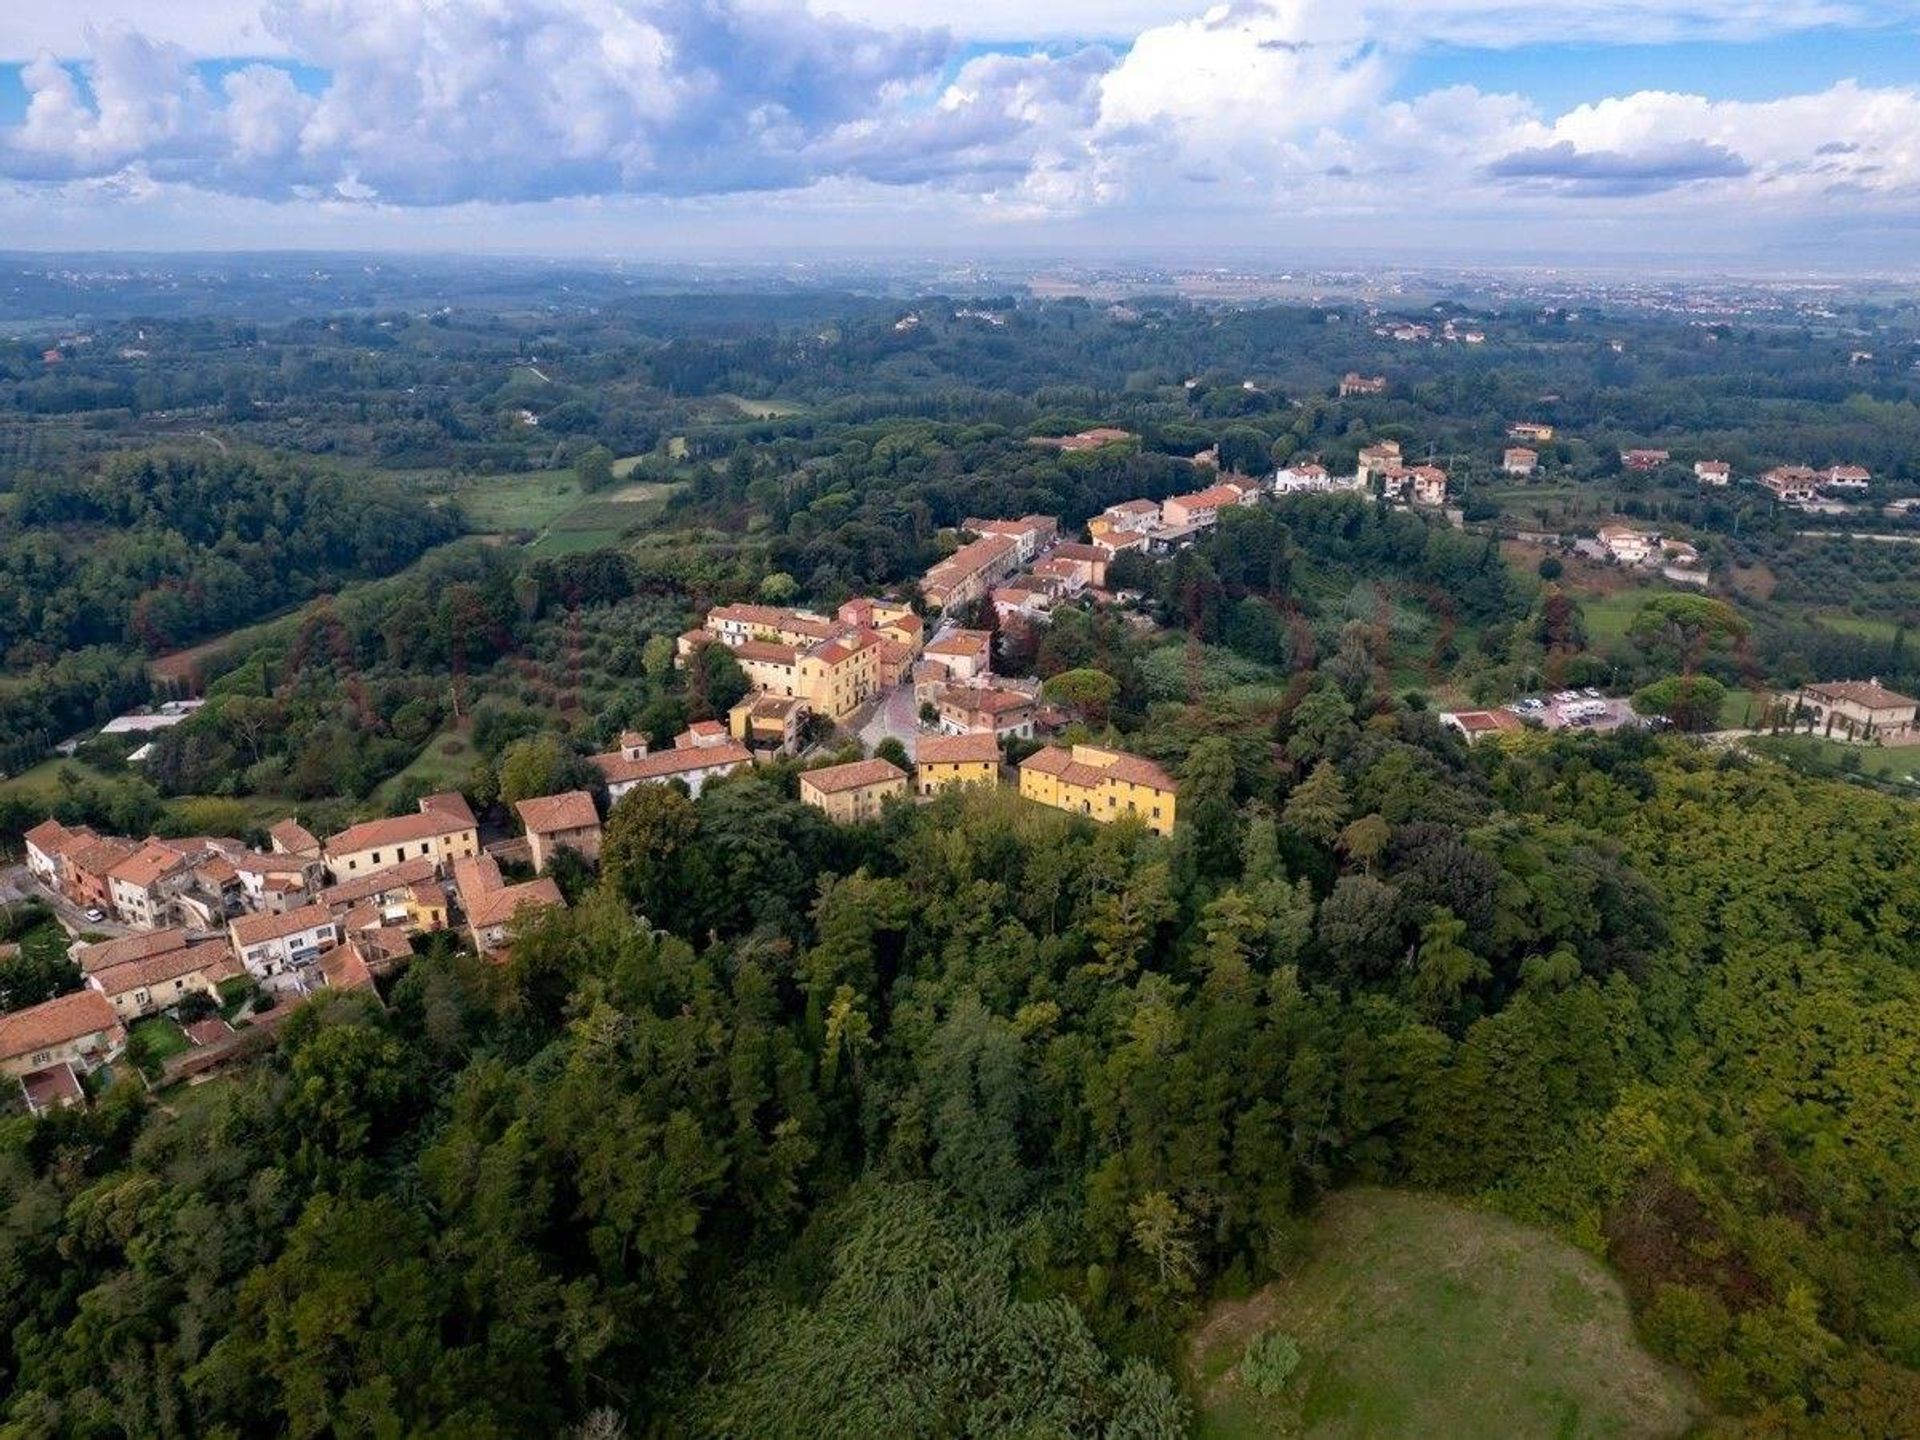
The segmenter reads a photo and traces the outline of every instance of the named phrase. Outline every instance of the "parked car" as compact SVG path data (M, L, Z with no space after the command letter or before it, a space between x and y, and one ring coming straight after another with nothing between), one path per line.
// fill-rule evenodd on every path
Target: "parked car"
M85 920L96 923L104 921L106 917L100 909L96 907L87 909L82 915Z

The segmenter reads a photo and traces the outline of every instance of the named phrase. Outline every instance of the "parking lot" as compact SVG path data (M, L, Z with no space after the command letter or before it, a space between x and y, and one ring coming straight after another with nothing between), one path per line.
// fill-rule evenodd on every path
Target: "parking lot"
M1557 692L1520 701L1509 707L1513 712L1550 730L1570 729L1612 730L1640 721L1627 699L1602 697L1596 690Z

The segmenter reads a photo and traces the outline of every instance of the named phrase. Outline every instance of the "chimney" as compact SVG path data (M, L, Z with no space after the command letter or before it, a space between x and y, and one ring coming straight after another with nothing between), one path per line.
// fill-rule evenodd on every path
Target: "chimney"
M620 748L623 758L633 761L648 755L648 745L645 736L638 731L628 730L623 732L620 738Z

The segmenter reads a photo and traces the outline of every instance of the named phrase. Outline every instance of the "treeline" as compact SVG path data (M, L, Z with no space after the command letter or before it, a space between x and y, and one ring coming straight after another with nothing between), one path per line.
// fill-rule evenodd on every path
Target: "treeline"
M1893 802L1627 736L1467 753L1418 708L1322 683L1264 736L1198 735L1184 751L1180 830L1169 841L987 795L890 810L877 824L841 829L799 802L785 766L715 782L700 798L643 786L613 812L598 889L525 929L504 969L437 951L413 963L380 1010L348 997L290 1021L271 1060L171 1115L118 1086L93 1110L0 1128L14 1223L0 1233L0 1378L14 1426L52 1433L548 1433L587 1419L704 1434L1070 1429L1179 1434L1178 1338L1210 1294L1243 1289L1285 1261L1298 1213L1327 1188L1355 1181L1438 1185L1556 1223L1622 1269L1652 1345L1693 1372L1712 1407L1759 1434L1891 1436L1920 1408L1920 1285L1903 1256L1920 1211L1910 1166L1920 1121L1898 1097L1920 1058L1920 998L1909 963L1920 849ZM1784 852L1808 857L1791 889L1777 878Z
M130 645L151 653L173 648L356 579L392 573L458 532L452 515L425 507L384 482L246 458L163 451L117 456L91 474L34 476L16 488L12 531L0 546L0 652L16 667L88 645Z

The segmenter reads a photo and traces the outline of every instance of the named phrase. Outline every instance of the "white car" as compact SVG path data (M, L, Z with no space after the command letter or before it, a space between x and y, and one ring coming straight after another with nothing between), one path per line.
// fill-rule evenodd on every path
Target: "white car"
M104 921L105 917L104 913L98 908L90 908L83 913L83 918L88 921L97 923Z
M1600 700L1603 698L1601 693L1597 688L1591 687L1587 687L1581 692L1588 700Z

